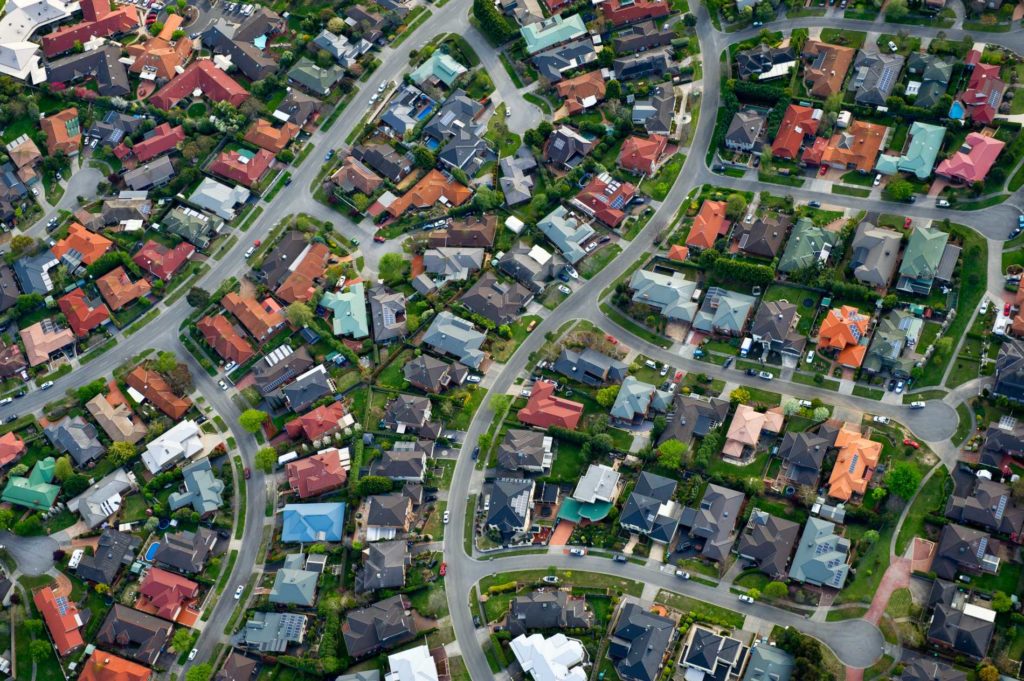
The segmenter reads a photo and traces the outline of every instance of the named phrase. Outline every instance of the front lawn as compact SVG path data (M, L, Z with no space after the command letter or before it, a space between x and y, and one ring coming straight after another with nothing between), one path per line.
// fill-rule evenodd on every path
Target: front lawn
M948 495L947 488L948 474L944 467L940 467L920 490L911 507L897 537L896 546L897 555L903 556L913 537L923 535L925 520L930 513L941 513Z
M598 250L587 257L579 267L579 273L582 278L589 280L595 276L610 262L621 253L621 247L617 244L612 244Z
M529 332L527 330L531 323L540 323L540 317L535 315L529 315L520 318L515 322L509 326L511 333L511 337L507 339L492 339L491 353L495 362L506 362L525 339Z
M653 200L660 201L664 201L677 178L686 159L685 154L676 154L663 164L656 174L644 183L646 188L646 192L650 195Z

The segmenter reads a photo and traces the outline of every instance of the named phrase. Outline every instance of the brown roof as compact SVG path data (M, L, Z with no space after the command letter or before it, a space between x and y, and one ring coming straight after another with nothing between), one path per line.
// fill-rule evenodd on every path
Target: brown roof
M605 82L600 70L595 70L580 75L574 78L561 81L556 84L556 89L560 97L564 98L566 109L570 115L574 114L594 106L604 98L606 89Z
M471 198L473 191L453 179L450 180L438 170L433 169L422 178L413 187L402 196L394 200L386 209L392 216L398 217L411 207L420 209L432 207L443 198L450 204L454 206L460 206Z
M132 409L123 401L118 401L116 405L112 404L106 395L99 394L85 404L87 409L104 431L112 440L136 443L144 437L147 431L146 427L138 419L134 419Z
M286 464L286 469L290 488L297 493L303 499L316 496L337 488L344 484L347 478L347 472L342 466L340 451L334 448L324 450L313 456Z
M30 365L35 366L47 362L51 353L75 342L74 332L69 328L56 326L51 320L47 319L21 330L20 335L24 344L27 357Z
M853 122L848 128L833 135L823 153L821 163L843 168L855 168L863 172L869 172L873 169L888 129L884 126L858 120Z
M849 68L857 51L852 48L838 46L820 42L815 40L809 40L804 44L803 57L811 62L805 67L804 78L805 82L810 84L809 91L812 96L824 97L842 91L842 86Z
M348 156L341 167L331 176L331 181L346 191L356 190L368 196L374 193L383 181L378 175L353 156Z
M172 42L172 35L180 26L183 19L180 15L173 14L168 16L164 24L164 28L159 35L141 44L134 44L127 47L128 54L136 58L129 70L134 73L142 73L144 69L155 74L156 78L162 80L169 80L175 77L177 68L184 66L192 52L192 41L186 37Z
M230 292L221 301L222 306L236 317L253 337L262 342L268 338L275 329L279 328L284 321L278 313L268 311L267 307L261 304L254 298L243 297L236 293Z
M11 463L17 458L26 450L26 446L23 440L14 432L8 432L0 437L0 466L5 466Z
M161 373L147 369L144 365L139 365L127 375L126 381L129 386L139 392L155 406L175 420L180 420L188 411L192 404L189 398L176 396Z
M42 156L38 147L32 139L25 134L18 145L12 148L8 148L8 155L17 168L22 169L24 166L33 165L40 160Z
M323 276L330 252L326 245L322 243L314 243L307 245L304 255L300 255L292 272L278 288L275 293L280 299L288 303L299 301L307 302L313 297L317 280Z
M264 149L276 154L285 148L298 134L300 130L299 126L286 121L279 129L265 119L256 119L245 134L245 140Z
M491 213L480 215L471 215L454 221L445 229L431 231L428 235L428 245L432 248L448 247L479 248L490 249L493 245L497 229L497 216Z
M102 296L113 310L118 310L133 301L148 294L151 289L150 283L143 278L133 283L124 268L119 266L97 280L97 286Z
M253 356L254 352L252 348L248 343L237 331L228 319L222 315L204 317L196 326L208 344L215 349L222 358L242 364Z
M19 346L14 343L5 346L0 342L0 377L9 377L27 368L28 364Z

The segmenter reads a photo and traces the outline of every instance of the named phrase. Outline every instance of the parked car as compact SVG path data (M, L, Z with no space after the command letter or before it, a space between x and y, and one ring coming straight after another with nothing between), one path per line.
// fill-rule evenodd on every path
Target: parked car
M222 391L224 391L228 390L228 385L222 380L221 380L217 382Z
M730 367L733 361L733 357L727 357L725 361L723 363L721 368L726 369ZM703 356L703 351L701 351L701 356ZM695 357L697 357L696 353L695 352Z
M758 372L758 377L764 380L771 380L775 377L771 372L765 371Z
M198 649L197 648L193 648L189 653L188 658L188 660L194 660L196 657L198 653Z
M569 287L563 284L561 284L557 286L559 292L563 293L565 295L570 295L572 291Z
M450 519L450 512L446 509L443 514L443 524L448 524Z
M938 199L936 202L936 206L940 208L947 208L950 206L950 202L948 200L942 199Z
M241 585L238 585L234 593L234 599L239 601L244 590L244 585L239 584Z
M229 373L237 367L238 365L236 361L232 360L225 365L223 369L225 373Z
M611 335L606 335L605 340L614 345L617 345L619 341L613 336Z
M549 584L559 584L559 577L552 575L546 575L542 578L542 582Z
M244 478L246 479L250 479L251 477L251 470L249 467L245 467L244 470Z
M821 203L819 201L813 200L808 202L808 206L812 208L819 208L821 207Z
M925 408L926 404L924 401L912 401L909 406L913 409L920 409Z
M892 420L886 416L877 415L872 418L873 422L881 424L889 424Z
M905 382L902 380L898 380L895 389L895 393L899 394L902 393L905 386Z
M910 438L906 438L903 440L903 444L914 449L920 449L920 444L916 441Z
M680 579L685 580L690 580L690 573L682 570L675 570L675 576Z
M11 423L17 420L19 415L15 414L10 414L5 420L6 423Z
M473 374L466 377L466 381L470 383L479 384L482 380L482 376Z
M6 405L12 403L14 398L10 397L0 399L0 406Z
M628 560L626 556L622 554L616 554L612 557L615 562L619 562L624 563Z
M586 555L588 551L584 548L578 547L574 547L570 549L569 553L574 556L581 557Z
M872 186L876 186L880 185L882 179L882 175L880 174L876 174L873 180L872 185Z
M442 577L446 575L447 567L447 566L446 562L442 562L440 566L439 573Z
M755 602L754 598L748 595L744 594L738 596L739 601L748 604L752 604Z
M756 370L752 368L748 368L745 372L747 376L755 376L758 374L757 370Z
M40 385L40 389L43 390L47 390L53 387L54 383L53 381L47 381Z
M798 401L799 406L803 407L804 408L810 408L812 405L812 401L802 399Z
M374 242L381 243L382 243L386 242L386 238L383 235L379 234L375 234L373 238Z
M890 40L887 45L891 52L895 52L894 53L898 51L898 47L894 41Z

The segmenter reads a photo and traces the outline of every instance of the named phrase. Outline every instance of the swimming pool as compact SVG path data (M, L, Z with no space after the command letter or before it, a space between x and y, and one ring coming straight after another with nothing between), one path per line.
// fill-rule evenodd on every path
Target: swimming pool
M951 107L949 114L949 118L956 120L960 120L964 118L965 112L962 104L958 101L954 101Z
M160 544L159 542L153 542L147 550L145 557L146 562L152 562L156 552L159 548Z

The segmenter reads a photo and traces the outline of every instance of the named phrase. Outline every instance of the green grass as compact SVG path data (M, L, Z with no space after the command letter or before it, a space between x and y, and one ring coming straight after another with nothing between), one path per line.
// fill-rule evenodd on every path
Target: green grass
M873 175L854 170L846 173L841 176L841 181L845 183L867 188L873 187Z
M1007 594L1021 593L1022 583L1022 573L1024 573L1024 565L1002 560L998 574L993 575L987 573L972 577L971 586L975 588L992 592L1001 591Z
M841 383L837 380L829 378L824 378L821 383L816 382L813 375L797 372L793 372L792 379L794 382L810 386L828 389L834 391L838 391Z
M848 30L831 28L823 28L821 32L821 40L825 42L855 48L861 48L866 40L866 32Z
M889 565L890 559L889 553L891 538L895 528L891 524L873 529L879 530L880 538L862 554L857 563L857 573L852 579L848 579L847 585L839 594L835 602L839 603L862 602L869 603L877 590L882 576Z
M471 398L467 402L455 415L448 425L449 428L462 430L468 428L473 416L485 397L487 392L486 389L478 387L474 390L470 391Z
M247 490L245 482L243 463L241 457L237 455L233 458L237 483L236 488L236 492L238 503L238 522L235 528L234 535L236 540L242 539L244 531L247 503Z
M897 555L903 555L913 538L923 534L925 519L930 513L941 513L945 504L948 473L944 468L940 467L920 490L911 507L897 537L896 546Z
M802 187L804 183L804 178L797 176L791 176L779 175L768 173L759 169L758 176L759 181L785 186L794 187Z
M602 303L599 308L616 324L633 334L643 339L664 349L671 347L671 343L666 339L635 322L607 303Z
M979 377L980 363L976 360L972 358L968 358L961 355L954 359L953 367L946 382L947 387L954 388Z
M903 587L892 592L886 608L886 613L890 616L894 618L906 617L910 615L912 603L912 596L909 588Z
M854 386L852 393L858 396L880 401L886 392L882 389L870 388L859 384Z
M867 607L851 607L838 610L830 610L826 615L826 621L830 622L861 618L867 613L868 609Z
M737 612L678 594L663 590L658 593L657 601L682 611L691 613L695 619L719 623L737 630L742 628L745 620L744 616Z
M540 569L512 572L500 573L483 578L479 584L480 593L485 593L491 586L509 583L514 581L524 585L539 584L544 576L553 575L557 576L561 583L594 589L607 589L639 597L643 589L643 585L637 582L620 578L613 575L571 570L551 570L546 569Z
M391 43L392 48L396 48L415 32L414 31L432 15L431 11L422 7L418 7L413 9L406 18L406 28L400 36ZM421 11L417 17L417 10Z
M653 200L660 201L664 201L677 178L686 159L685 154L676 154L663 164L656 174L649 179L644 183L645 191L650 195Z
M970 411L966 403L961 402L957 406L958 424L956 430L951 438L953 444L958 446L964 442L970 433L972 426L972 421Z
M551 108L548 102L539 96L533 93L526 93L522 95L524 100L533 104L546 114L550 115L552 113Z
M866 198L870 196L870 190L845 186L836 184L833 184L830 191L835 194L850 196L861 198Z
M581 277L588 280L597 275L604 267L618 256L622 250L618 244L610 244L598 250L587 257L579 267L579 273Z
M750 386L743 386L743 389L747 390L753 403L760 404L769 407L779 406L781 402L781 395L778 393Z

